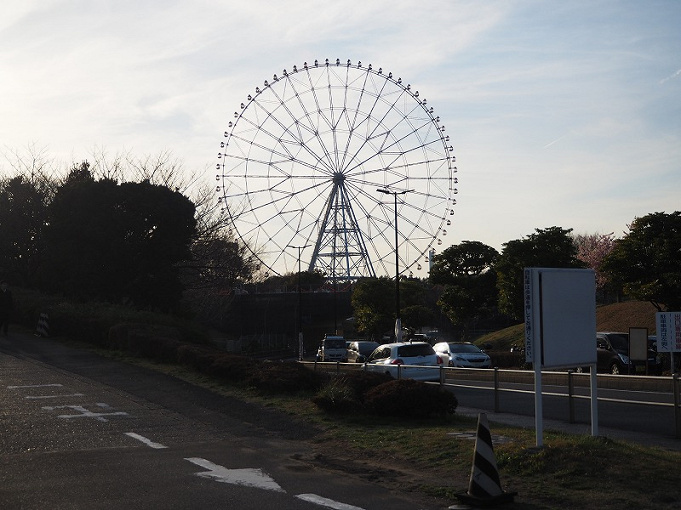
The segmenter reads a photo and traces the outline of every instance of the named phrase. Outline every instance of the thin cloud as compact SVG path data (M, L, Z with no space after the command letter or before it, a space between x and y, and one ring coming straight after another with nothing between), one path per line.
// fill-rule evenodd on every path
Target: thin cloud
M676 72L669 76L661 80L660 79L660 84L663 84L668 81L672 80L681 76L681 69L680 69L676 71Z

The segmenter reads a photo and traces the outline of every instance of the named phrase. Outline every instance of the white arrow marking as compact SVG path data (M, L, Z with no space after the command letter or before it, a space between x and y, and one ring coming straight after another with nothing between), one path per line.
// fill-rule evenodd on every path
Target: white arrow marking
M219 482L252 487L279 492L285 492L273 479L259 469L228 469L201 458L186 458L184 459L208 470L205 472L195 473L196 476L207 478L211 478Z
M336 510L363 510L362 508L343 503L338 502L312 494L301 494L296 496L296 498L322 506Z

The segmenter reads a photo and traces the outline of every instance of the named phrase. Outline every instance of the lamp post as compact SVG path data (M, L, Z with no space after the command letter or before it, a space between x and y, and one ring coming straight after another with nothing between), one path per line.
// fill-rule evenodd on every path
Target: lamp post
M303 361L304 347L302 325L302 304L301 281L301 254L303 249L310 245L298 246L289 245L286 247L297 248L298 250L298 276L297 280L298 308L298 351L299 355L298 357L299 361Z
M395 301L396 313L395 330L396 342L402 342L402 331L400 313L399 264L399 254L398 249L399 245L398 232L398 224L397 199L398 195L404 195L412 190L391 191L386 188L379 188L375 191L385 194L392 195L394 196L394 210L395 232L395 272Z

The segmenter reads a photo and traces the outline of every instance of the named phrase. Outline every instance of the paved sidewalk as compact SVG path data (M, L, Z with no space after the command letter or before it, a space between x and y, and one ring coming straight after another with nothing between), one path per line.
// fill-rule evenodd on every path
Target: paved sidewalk
M650 447L658 447L665 450L676 451L681 451L681 439L631 431L627 431L599 426L598 432L600 437L605 437L615 440L621 440L639 444ZM508 425L535 430L535 420L534 416L517 415L508 413L496 413L480 409L465 407L457 407L456 413L467 416L476 417L481 413L486 413L493 433L494 423ZM571 423L558 420L544 419L544 431L557 431L572 434L591 435L591 425L586 423Z

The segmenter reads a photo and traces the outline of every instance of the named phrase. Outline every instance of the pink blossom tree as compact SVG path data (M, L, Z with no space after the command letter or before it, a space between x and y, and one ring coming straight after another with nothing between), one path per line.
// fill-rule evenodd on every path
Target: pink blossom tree
M589 268L594 270L596 275L596 285L599 290L603 290L609 281L606 275L601 270L601 266L604 259L613 249L615 240L614 233L605 234L595 233L593 234L580 234L574 236L574 242L577 249L577 258L581 261Z

